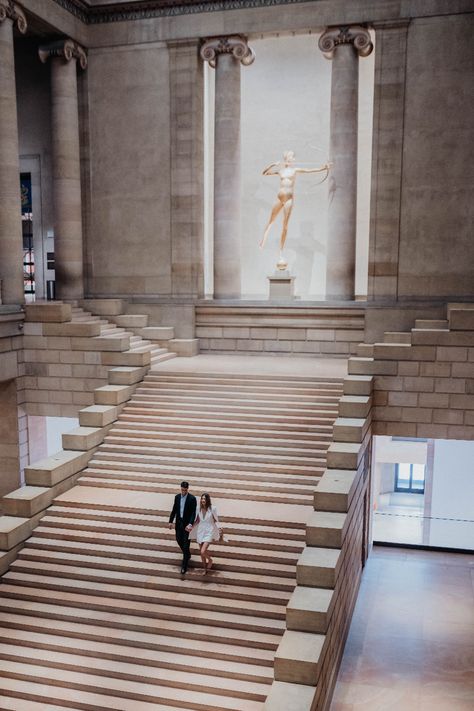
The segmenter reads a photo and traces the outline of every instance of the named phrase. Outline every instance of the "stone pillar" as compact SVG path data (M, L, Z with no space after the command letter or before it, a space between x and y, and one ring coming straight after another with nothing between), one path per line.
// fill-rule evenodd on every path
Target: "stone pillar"
M396 300L398 296L398 280L402 185L402 164L405 106L406 63L409 19L379 22L374 24L376 43L374 90L374 109L370 222L368 300Z
M219 298L239 298L241 291L240 207L241 199L240 155L240 64L249 65L254 61L255 56L244 38L236 36L210 39L201 46L201 57L216 69L215 105L214 164L214 297Z
M204 221L203 128L203 68L199 56L198 40L168 42L170 83L170 120L171 198L171 294L181 296L188 296L202 298L204 294L204 259L203 226Z
M330 140L330 158L332 165L330 173L328 227L326 297L330 299L353 299L355 286L355 257L356 235L358 103L358 56L369 56L373 48L368 31L362 26L328 28L319 39L319 46L325 57L332 60Z
M23 252L20 195L20 179L17 112L13 42L13 27L14 23L22 34L27 30L26 18L18 5L8 0L0 0L0 287L0 303L9 304L24 303L23 268Z
M55 252L56 296L60 299L80 299L84 296L83 273L82 210L81 203L80 162L78 104L76 59L83 70L87 67L87 59L84 49L71 40L66 39L39 48L39 55L42 63L51 58L52 133L53 193L55 234L54 238Z

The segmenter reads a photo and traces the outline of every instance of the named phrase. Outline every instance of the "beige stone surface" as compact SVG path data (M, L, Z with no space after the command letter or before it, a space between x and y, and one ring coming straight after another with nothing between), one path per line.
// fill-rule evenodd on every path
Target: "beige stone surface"
M350 500L353 492L357 484L358 476L357 470L353 469L326 469L317 486L314 493L314 507L316 511L328 511L344 513L348 511Z
M265 711L295 711L310 711L315 691L314 686L305 685L278 681L274 681L271 687L264 706Z
M318 547L306 546L301 554L297 564L297 581L298 585L311 587L334 588L342 561L341 550Z
M2 508L5 515L29 518L47 507L51 502L52 497L50 488L45 487L25 486L8 494L2 498Z
M319 664L321 652L326 639L324 635L295 631L286 629L275 654L274 667L275 679L279 681L302 684L316 685L319 674Z
M118 405L128 400L133 392L133 386L117 385L105 385L105 386L95 389L94 394L95 404L108 405Z
M55 454L34 463L25 469L25 477L27 484L35 486L51 486L81 470L86 467L92 453L61 450Z
M62 435L63 449L76 451L77 450L84 451L89 450L99 445L103 440L107 430L103 427L92 427L80 426Z
M31 534L32 525L30 518L11 516L4 516L0 516L0 550L7 551L17 545Z
M25 307L26 320L32 322L53 322L60 323L70 321L72 316L71 305L67 303L57 302L38 302L31 304L26 304Z
M334 603L335 599L334 591L329 589L305 587L297 585L287 605L286 611L287 629L324 634L327 629L331 608Z
M306 531L306 542L308 546L342 548L343 535L349 519L345 513L340 513L320 511L314 511L308 521Z
M111 423L117 419L118 413L118 409L116 406L102 405L91 405L91 406L84 408L79 411L79 422L82 427L103 427Z

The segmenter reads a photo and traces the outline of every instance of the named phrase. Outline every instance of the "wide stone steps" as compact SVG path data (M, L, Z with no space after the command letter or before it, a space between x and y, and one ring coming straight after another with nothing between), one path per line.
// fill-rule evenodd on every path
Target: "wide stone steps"
M0 584L0 710L41 711L75 708L90 711L170 711L175 708L202 711L261 711L273 681L273 658L286 627L286 608L296 586L296 564L305 545L306 525L313 512L313 491L323 473L342 390L341 379L176 373L158 370L148 374L138 386L73 487L58 496L42 518ZM186 576L180 574L181 554L167 520L180 480L189 479L194 494L209 490L225 531L226 541L212 543L213 568L205 576L195 540L191 544L192 557ZM152 364L174 355L137 335L131 335L129 352L136 360L149 351ZM129 336L126 323L118 328L100 320L104 338ZM74 319L89 318L77 311Z
M84 544L87 544L87 564L96 567L98 563L109 569L122 569L133 562L137 569L144 570L146 565L151 565L150 572L156 569L165 578L179 578L179 570L175 542L170 539L157 543L156 549L140 547L141 540L135 537L131 542L131 546L127 547L123 539L118 541L88 532L72 535L69 529L46 530L41 526L37 533L29 542L28 549L21 554L21 558L46 562L56 558L67 564L67 556L84 556ZM223 585L234 584L243 580L251 587L263 587L291 591L294 583L294 557L283 558L281 553L271 556L258 555L252 557L252 550L242 551L238 548L226 545L222 548L217 545L213 550L214 567L217 572L226 571L229 575L216 577ZM203 569L192 559L191 564L192 571L201 574ZM153 539L145 539L145 543L152 544ZM181 581L183 590L188 581Z
M159 416L165 423L169 417L186 421L196 419L200 421L204 419L221 422L245 423L246 427L250 423L258 423L259 427L264 427L269 424L295 425L331 425L337 416L337 410L327 410L316 408L306 411L290 410L282 409L276 413L274 409L256 408L228 408L224 406L218 407L214 405L207 407L200 405L175 405L163 403L158 403L153 399L147 400L135 394L130 405L125 409L129 413L133 407L134 412L138 414Z
M198 675L212 673L221 678L234 678L244 681L267 684L272 681L272 669L268 666L249 661L247 663L233 660L232 672L228 663L215 653L210 657L199 654L194 654L192 650L184 647L178 650L169 645L167 650L144 648L138 645L129 645L122 640L120 647L106 639L94 640L68 636L66 630L61 637L46 630L40 631L30 631L9 627L8 631L2 626L0 630L0 648L10 644L21 646L23 652L34 654L33 650L43 650L67 654L73 649L75 654L87 657L141 665L145 668L168 669ZM16 622L10 618L10 624Z
M317 435L324 434L328 437L332 436L333 424L334 419L327 416L318 418L310 424L289 422L283 418L270 422L258 418L254 420L247 419L243 416L239 419L226 418L224 424L221 416L213 417L210 413L200 416L195 414L183 416L172 415L165 415L162 410L155 408L155 414L150 412L150 408L137 407L133 404L126 405L119 416L119 420L148 424L158 424L163 430L193 432L198 434L202 432L211 433L244 433L250 436L258 436L263 433L274 438L291 436L294 440L301 439L305 440L312 434Z
M313 475L317 469L324 468L325 457L301 458L302 464L299 459L280 457L273 461L269 455L263 455L247 454L236 457L234 453L224 453L189 450L180 451L148 446L109 444L105 442L94 456L94 461L104 460L125 462L129 461L138 464L151 464L169 466L200 466L207 470L214 469L220 469L224 466L230 470L289 474L288 473Z
M42 650L40 661L37 655L17 646L0 645L1 675L22 681L27 680L42 684L46 677L49 685L90 692L100 695L147 701L151 708L168 709L172 707L202 710L214 708L223 711L261 711L261 704L265 699L270 686L234 680L227 684L223 678L210 690L202 676L177 672L173 675L168 671L148 668L144 671L140 666L95 658L92 666L83 656L72 654L64 654ZM108 708L124 709L122 702L115 700L116 705ZM141 708L134 705L134 709Z
M172 572L167 568L167 574L178 575L175 540L170 535L158 537L155 532L137 530L127 527L125 535L112 534L105 526L75 528L67 527L68 519L62 519L44 522L36 529L33 537L29 539L28 549L23 552L23 556L29 555L30 549L46 551L68 552L78 554L84 554L84 544L88 555L109 556L113 558L154 563L161 565L174 565ZM294 578L294 568L302 545L291 552L273 549L267 550L257 547L261 541L255 539L245 547L241 544L248 542L233 535L228 544L215 543L213 557L215 570L243 573L248 581L253 581L252 575L258 575L259 579L255 583L260 584L260 576L265 573L273 577L267 582L270 587L279 585L286 589L287 582L277 581L276 577Z
M75 577L64 577L12 571L5 574L4 581L8 585L17 586L19 599L23 599L47 601L53 598L63 600L69 604L75 601L95 609L129 610L138 610L158 619L188 623L193 621L211 625L215 623L221 626L237 629L255 630L268 633L282 633L285 627L285 605L249 602L242 606L239 598L226 599L213 596L202 597L196 596L191 592L178 594L161 591L159 596L153 589L118 583L106 583L89 579L90 569L78 569ZM23 592L23 588L28 588L28 593ZM4 589L0 586L0 596Z
M103 628L96 624L83 624L71 620L56 620L54 625L46 618L27 614L16 614L12 603L12 613L6 612L8 600L0 598L0 604L3 604L2 623L0 630L0 638L3 642L17 631L28 634L34 633L52 635L51 644L63 645L62 637L73 641L69 646L74 649L78 640L89 640L95 642L101 642L119 647L123 644L128 648L171 654L191 655L206 660L216 660L243 664L243 674L253 672L246 665L254 665L265 678L272 674L274 650L255 648L252 653L253 659L249 658L245 648L218 642L212 642L202 639L184 639L179 637L154 633L107 627Z
M310 435L306 438L288 438L269 436L263 436L256 430L241 430L231 434L226 434L228 428L208 428L208 431L195 432L191 426L177 426L173 429L154 423L142 423L122 415L114 424L112 434L136 435L142 438L151 438L159 444L164 445L169 442L174 445L178 439L182 448L197 442L202 446L210 445L227 449L231 446L236 447L242 447L244 451L252 448L257 451L266 449L289 450L299 452L305 450L311 450L315 452L326 451L332 440L331 435L323 433L318 434L316 440L314 435Z
M160 465L146 464L139 464L133 461L126 462L116 459L92 459L89 466L84 472L84 476L99 476L114 477L140 480L144 482L162 483L165 489L170 485L175 488L176 484L176 477L180 472L189 474L192 469L194 486L202 489L215 487L226 488L226 482L221 480L224 475L233 490L237 489L269 492L291 491L295 493L304 493L308 486L318 479L320 475L320 470L313 470L311 474L282 474L274 471L265 481L261 481L261 475L253 471L238 471L221 469L217 471L203 467L179 467L175 465L167 468Z
M298 465L315 466L325 465L325 450L310 451L293 449L289 451L280 452L277 447L258 448L245 446L235 447L223 445L194 445L182 446L180 442L178 447L169 442L159 443L152 438L143 438L134 433L118 433L114 429L105 437L103 450L109 452L115 452L119 453L125 451L136 453L151 454L158 456L180 456L186 458L197 458L208 457L215 461L234 459L237 453L241 462L261 463L268 462L285 465L296 461Z

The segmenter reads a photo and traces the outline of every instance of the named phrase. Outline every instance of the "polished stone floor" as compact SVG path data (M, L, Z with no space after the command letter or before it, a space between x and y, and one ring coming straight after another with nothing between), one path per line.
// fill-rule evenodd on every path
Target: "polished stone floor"
M472 711L474 707L474 555L452 554L396 548L375 547L368 562L361 587L330 711Z

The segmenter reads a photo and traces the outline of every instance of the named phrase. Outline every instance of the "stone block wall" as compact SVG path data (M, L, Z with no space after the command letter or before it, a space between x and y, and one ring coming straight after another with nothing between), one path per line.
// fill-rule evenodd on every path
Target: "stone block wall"
M237 354L250 353L256 355L283 354L281 355L337 356L344 357L356 353L357 345L364 338L364 310L355 308L317 308L290 306L239 306L197 305L196 310L196 337L200 338L200 352Z

